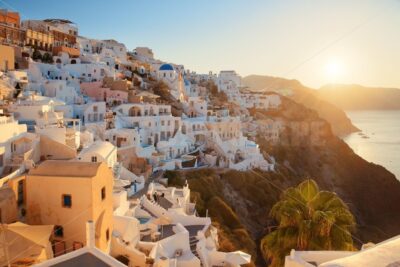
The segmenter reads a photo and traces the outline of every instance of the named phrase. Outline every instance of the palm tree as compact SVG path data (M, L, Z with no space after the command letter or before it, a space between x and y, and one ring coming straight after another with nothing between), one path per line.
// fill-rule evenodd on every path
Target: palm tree
M283 266L285 256L289 254L291 249L302 250L354 250L351 232L355 229L355 220L347 206L335 193L326 191L320 191L316 182L310 179L303 182L296 187L287 189L283 194L280 201L275 204L270 212L270 216L274 218L278 223L277 229L264 237L261 242L261 250L265 259L271 263L271 266Z

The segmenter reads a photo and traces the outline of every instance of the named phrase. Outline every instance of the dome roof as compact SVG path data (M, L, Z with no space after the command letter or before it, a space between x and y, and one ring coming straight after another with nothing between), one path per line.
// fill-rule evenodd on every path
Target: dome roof
M162 71L174 71L174 69L171 64L164 64L160 66L159 70Z

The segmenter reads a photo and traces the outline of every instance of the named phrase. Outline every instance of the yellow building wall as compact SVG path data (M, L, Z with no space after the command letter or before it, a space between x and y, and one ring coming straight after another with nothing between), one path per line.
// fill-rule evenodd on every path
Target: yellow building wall
M99 170L98 175L93 181L92 185L93 191L92 198L92 202L94 207L93 212L93 221L95 222L96 238L96 246L100 249L104 251L108 251L112 233L113 227L113 201L112 196L114 179L113 181L113 175L111 170L106 163L102 163ZM101 191L103 187L105 187L106 195L105 199L103 201ZM106 232L108 229L109 235L109 240L107 240Z
M5 187L1 187L0 189L0 193L2 197L0 201L0 222L3 223L7 224L11 223L16 222L18 218L17 209L17 203L16 198L14 193L11 188Z
M1 45L0 46L0 71L10 70L14 70L15 61L15 57L14 48L9 46Z
M95 222L96 232L96 244L98 248L104 251L108 251L108 243L106 237L106 230L109 229L110 239L112 232L112 197L113 177L111 172L105 164L101 164L97 176L92 178L88 177L59 177L28 175L26 181L26 185L27 197L26 201L27 213L27 223L35 225L42 224L62 225L64 234L63 238L54 238L57 240L65 241L67 250L68 251L72 250L73 242L76 241L86 244L86 223L89 219ZM62 197L65 193L72 196L72 208L62 207ZM106 186L106 198L103 202L101 199L101 187Z

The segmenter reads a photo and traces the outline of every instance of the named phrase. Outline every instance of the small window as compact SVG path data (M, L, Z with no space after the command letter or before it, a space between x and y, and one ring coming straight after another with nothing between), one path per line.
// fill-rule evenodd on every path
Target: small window
M92 156L91 158L91 162L97 162L97 156Z
M54 228L54 236L57 237L61 237L65 236L63 234L63 227L60 225L55 225Z
M109 241L110 236L109 229L107 229L106 232L106 240Z
M103 201L106 197L106 189L104 186L101 190L101 198Z
M72 199L71 195L67 195L65 194L63 195L62 196L62 206L67 208L71 208L72 206Z
M98 112L98 106L93 106L93 112Z

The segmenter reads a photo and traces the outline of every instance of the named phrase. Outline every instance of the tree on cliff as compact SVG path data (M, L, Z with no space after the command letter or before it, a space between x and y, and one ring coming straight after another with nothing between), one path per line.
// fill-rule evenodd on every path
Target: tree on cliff
M160 100L165 101L167 102L171 100L170 90L167 84L162 81L160 81L156 83L152 86L153 93L160 96Z
M351 232L355 227L355 220L347 206L335 193L326 191L320 191L315 181L311 180L306 180L296 187L287 189L283 194L280 201L273 206L270 212L270 216L277 221L278 225L276 230L270 233L263 238L261 242L261 250L265 259L271 262L271 266L283 266L284 262L284 257L289 254L291 249L302 250L354 250Z

